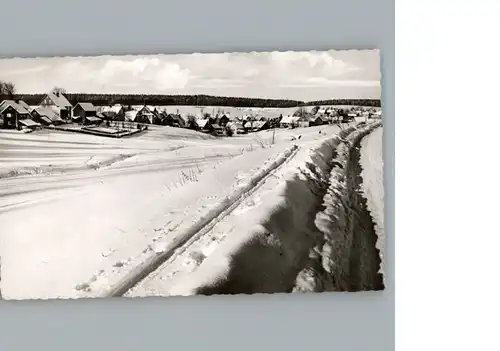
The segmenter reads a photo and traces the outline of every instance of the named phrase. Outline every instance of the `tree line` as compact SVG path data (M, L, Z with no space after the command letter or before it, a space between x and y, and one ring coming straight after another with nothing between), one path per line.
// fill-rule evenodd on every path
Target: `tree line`
M306 102L305 101L304 106L308 106L341 105L353 105L371 107L381 107L381 103L380 99L333 99L329 100L322 100Z
M240 97L215 96L205 95L172 95L150 94L106 94L84 93L66 93L65 89L60 87L55 87L50 91L63 93L72 105L82 102L89 102L97 106L103 106L116 104L129 105L153 105L166 106L170 105L201 106L247 107L276 108L284 108L304 106L327 105L354 105L380 107L380 100L358 99L350 99L328 100L307 102L294 100L282 99L271 99ZM17 99L25 101L29 105L38 105L43 98L45 94L28 94L16 93L15 83L0 81L0 101L7 99Z

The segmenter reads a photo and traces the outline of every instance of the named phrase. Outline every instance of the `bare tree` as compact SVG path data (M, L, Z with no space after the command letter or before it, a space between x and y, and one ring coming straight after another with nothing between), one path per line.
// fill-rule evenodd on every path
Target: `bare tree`
M13 99L16 91L16 87L14 83L10 82L0 81L0 95L3 95L8 96L9 99Z
M187 117L187 125L189 129L197 129L196 118L194 115L190 114Z
M57 95L60 94L65 94L66 92L66 90L65 89L61 87L56 86L50 91L53 93Z

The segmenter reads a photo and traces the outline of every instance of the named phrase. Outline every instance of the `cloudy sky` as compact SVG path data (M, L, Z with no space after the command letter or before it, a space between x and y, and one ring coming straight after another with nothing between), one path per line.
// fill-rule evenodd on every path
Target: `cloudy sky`
M282 98L306 101L337 98L380 98L380 62L378 50L361 50L333 51L311 52L290 52L198 54L130 56L67 57L47 58L17 58L0 60L0 80L15 82L18 93L43 93L55 86L63 87L69 92L110 93L199 94L272 98Z

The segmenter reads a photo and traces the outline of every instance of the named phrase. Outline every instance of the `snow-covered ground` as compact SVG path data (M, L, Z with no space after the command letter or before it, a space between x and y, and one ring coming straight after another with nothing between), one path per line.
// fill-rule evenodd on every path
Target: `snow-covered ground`
M243 184L259 169L295 143L307 146L339 131L333 125L291 130L276 130L273 143L273 130L221 139L183 129L164 127L154 127L143 135L120 139L115 139L45 130L28 134L11 131L0 131L0 199L0 254L2 258L2 296L8 299L73 297L92 296L127 272L151 252L167 242L183 227L187 226L205 211Z
M363 181L362 185L363 191L367 200L367 206L372 216L378 238L376 247L380 250L381 262L381 272L384 276L384 244L385 240L384 229L384 188L383 165L383 128L381 127L376 129L361 141L361 161L362 170L361 174Z

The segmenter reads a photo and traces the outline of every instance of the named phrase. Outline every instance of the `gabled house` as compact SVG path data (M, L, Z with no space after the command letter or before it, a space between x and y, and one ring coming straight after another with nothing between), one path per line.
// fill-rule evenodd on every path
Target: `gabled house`
M227 125L227 124L230 120L229 116L226 114L222 114L218 116L217 119L218 124L223 127Z
M327 113L327 110L323 107L321 107L317 110L316 115L323 115Z
M244 128L248 131L254 132L264 130L266 130L270 128L269 122L267 121L249 121L244 124Z
M135 110L130 110L125 112L125 120L127 121L134 122L136 118L139 111Z
M74 106L72 112L74 121L80 121L84 124L92 124L99 123L101 120L97 116L97 109L92 103L88 102L80 102Z
M179 127L183 128L186 127L186 121L178 114L174 114L163 112L162 112L161 116L163 116L161 125L165 125L175 127Z
M63 119L59 115L57 112L59 110L49 107L35 107L31 112L33 120L43 125L56 125L64 123Z
M197 127L203 131L210 131L210 128L211 124L209 119L197 119L196 122Z
M8 129L20 129L24 126L32 128L40 125L37 123L31 119L31 115L28 109L23 106L25 104L19 104L19 101L9 100L4 100L0 105L0 111L1 125L0 127Z
M210 127L210 132L214 135L219 136L224 135L224 127L218 124L211 124Z
M308 118L308 126L318 126L323 125L327 123L327 118L322 115L315 115Z
M62 93L56 92L50 92L44 96L39 105L43 107L49 107L53 106L59 109L59 116L63 119L69 119L71 115L72 105Z
M137 111L134 122L140 123L153 124L158 117L152 112L148 106L145 105Z
M160 114L159 108L158 110L155 106L149 105L144 106L154 115L157 116Z
M108 120L123 121L125 120L125 109L121 104L116 104L112 106L103 106L99 111L103 114L104 118Z
M283 128L287 128L294 127L298 126L299 118L298 116L293 116L287 115L289 116L283 116L280 122L280 126Z

